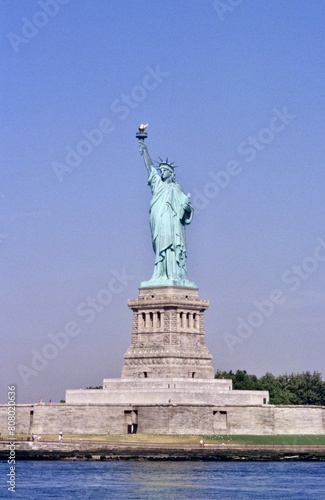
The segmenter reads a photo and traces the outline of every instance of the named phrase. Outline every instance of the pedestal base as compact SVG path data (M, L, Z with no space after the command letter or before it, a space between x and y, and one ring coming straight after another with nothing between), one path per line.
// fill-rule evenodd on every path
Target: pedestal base
M210 379L214 379L214 371L211 363L212 357L207 348L205 342L203 316L204 310L209 307L208 301L198 299L198 289L193 287L163 286L157 287L141 287L138 299L129 301L128 306L133 310L132 342L124 357L125 363L122 372L122 378L168 378L172 377Z
M198 288L196 283L192 281L186 280L175 280L163 278L162 279L150 280L141 282L140 288L147 288L168 287L178 287L193 288L197 289Z

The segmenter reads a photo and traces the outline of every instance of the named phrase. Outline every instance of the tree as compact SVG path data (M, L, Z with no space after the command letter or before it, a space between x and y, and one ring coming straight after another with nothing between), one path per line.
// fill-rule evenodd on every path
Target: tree
M280 376L282 383L286 383L287 390L289 390L292 395L293 400L293 404L308 405L325 405L325 383L322 379L321 374L318 372L311 373L308 371L301 374L296 374L286 375L285 382Z
M233 389L238 390L264 390L269 391L270 397L270 404L281 405L320 405L325 406L325 384L320 373L315 371L312 375L309 371L298 374L284 374L277 377L268 372L260 378L254 375L247 374L246 370L237 370L235 373L231 371L219 371L215 373L215 378L231 379L233 382Z
M233 382L233 389L238 390L260 390L260 385L258 379L255 375L251 375L247 374L246 370L237 370L236 373L231 372L225 372L217 371L214 378L218 378L231 379Z
M283 405L290 404L294 404L292 396L285 386L282 387L278 377L275 377L272 373L267 372L264 376L261 377L260 381L261 385L261 389L269 391L270 397L270 404Z

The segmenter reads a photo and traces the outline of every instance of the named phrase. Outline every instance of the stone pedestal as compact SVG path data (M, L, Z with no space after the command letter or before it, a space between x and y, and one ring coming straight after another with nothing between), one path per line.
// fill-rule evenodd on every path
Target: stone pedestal
M139 299L129 301L128 306L133 312L133 319L131 341L131 345L124 356L125 364L122 370L122 378L191 378L214 379L214 371L211 363L212 357L205 344L203 313L209 306L209 301L198 299L198 288L174 287L139 288Z
M274 420L267 407L269 399L268 391L244 391L232 390L232 380L214 379L214 371L211 363L212 357L206 346L203 319L204 312L209 306L209 302L198 298L198 289L193 287L169 286L140 287L138 299L127 302L133 313L131 344L124 357L125 361L121 379L103 379L103 389L69 390L65 393L68 407L66 419L71 413L75 420L73 424L75 432L85 432L86 428L91 432L100 434L111 433L195 434L258 433L269 434L273 432Z

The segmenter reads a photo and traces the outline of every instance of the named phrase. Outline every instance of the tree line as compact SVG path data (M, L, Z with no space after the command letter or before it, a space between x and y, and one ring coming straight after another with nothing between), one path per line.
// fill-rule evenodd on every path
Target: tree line
M218 370L215 375L215 378L222 379L231 379L233 382L233 389L238 390L265 390L269 391L270 397L270 404L281 405L318 405L325 406L325 381L323 381L321 373L316 371L312 373L308 371L298 374L293 373L275 376L269 372L259 378L255 375L248 374L245 370L238 370L234 373L233 371L222 371Z

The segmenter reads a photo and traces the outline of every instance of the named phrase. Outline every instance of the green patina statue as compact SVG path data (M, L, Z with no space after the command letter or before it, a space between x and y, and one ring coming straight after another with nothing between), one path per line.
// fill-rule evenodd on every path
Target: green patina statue
M185 226L191 222L194 210L190 202L190 194L186 195L180 186L175 181L174 165L167 161L160 161L158 168L162 176L159 176L153 164L144 141L147 135L143 130L147 127L140 124L138 136L140 151L149 175L148 183L152 191L152 197L150 205L150 223L153 249L155 254L155 262L153 275L150 280L141 283L141 287L170 286L180 286L197 288L197 284L187 279L186 262L186 249Z

